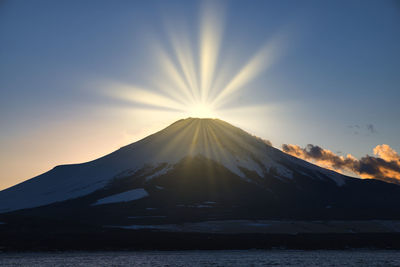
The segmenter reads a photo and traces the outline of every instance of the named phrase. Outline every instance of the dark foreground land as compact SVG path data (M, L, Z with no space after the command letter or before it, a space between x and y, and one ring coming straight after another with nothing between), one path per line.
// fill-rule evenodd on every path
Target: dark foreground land
M0 228L0 251L37 251L82 250L191 250L254 249L269 249L273 248L296 249L337 249L360 248L387 249L400 249L400 233L325 233L277 234L255 233L238 234L170 232L151 230L130 230L77 225L61 225L49 227L45 225L17 226L10 227L3 224Z
M258 266L262 267L269 266L340 266L366 266L370 267L393 266L400 266L399 252L395 250L358 249L344 250L290 250L280 249L264 250L250 249L252 250L186 250L162 251L158 250L142 251L93 251L31 252L10 252L0 253L0 265L9 266L82 266L86 267L91 266L150 266L154 267L177 266L189 266L193 267L216 266Z

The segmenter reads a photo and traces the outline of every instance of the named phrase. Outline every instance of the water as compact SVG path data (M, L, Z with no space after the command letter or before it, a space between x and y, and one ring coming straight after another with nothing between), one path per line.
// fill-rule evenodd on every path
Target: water
M249 250L245 251L176 251L162 252L158 251L140 252L70 252L48 253L0 253L0 265L3 266L400 266L400 251L371 250L355 251L306 251L284 250Z

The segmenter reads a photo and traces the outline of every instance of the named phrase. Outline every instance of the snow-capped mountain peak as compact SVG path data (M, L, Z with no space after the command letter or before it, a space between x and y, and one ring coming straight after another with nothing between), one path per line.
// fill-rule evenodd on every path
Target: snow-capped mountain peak
M90 162L79 164L58 166L43 174L0 192L0 212L6 212L21 209L37 207L80 197L90 194L105 187L116 178L132 175L139 170L149 168L158 169L146 178L147 182L157 176L164 175L183 159L187 157L202 157L222 165L232 173L247 182L254 183L261 180L267 175L272 175L285 182L291 182L294 178L294 169L305 169L312 180L320 173L324 179L329 179L341 187L345 182L346 178L339 174L326 170L292 157L268 145L261 139L253 136L242 130L218 119L204 119L188 118L176 122L164 129L139 141L126 146L110 154Z

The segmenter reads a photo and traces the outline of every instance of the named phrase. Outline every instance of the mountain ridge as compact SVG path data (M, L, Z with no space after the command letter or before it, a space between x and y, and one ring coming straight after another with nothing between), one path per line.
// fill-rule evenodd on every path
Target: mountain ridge
M88 223L93 223L93 218L97 218L99 223L128 225L132 223L169 223L197 219L207 220L211 218L226 219L257 218L265 219L276 218L386 218L397 218L400 187L373 180L369 181L348 177L301 160L270 146L260 138L253 136L239 128L217 119L197 119L189 118L177 121L164 129L97 159L86 163L58 166L47 172L18 185L0 192L0 213L25 214L48 216L71 216ZM114 214L112 220L103 216L110 213ZM373 217L369 210L376 210Z

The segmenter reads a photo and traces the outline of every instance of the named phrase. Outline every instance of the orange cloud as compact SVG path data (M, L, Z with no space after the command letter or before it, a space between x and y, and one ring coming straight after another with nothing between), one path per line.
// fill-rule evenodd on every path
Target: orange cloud
M400 157L398 153L388 145L384 144L376 146L373 150L374 154L379 156L381 158L388 162L393 161L397 161L400 165Z
M287 144L282 144L282 150L291 155L314 163L322 167L340 172L347 171L352 172L363 178L377 179L393 183L400 184L400 155L388 145L384 144L376 146L373 150L374 153L377 157L367 155L358 160L353 156L349 154L346 157L337 155L331 151L309 143L304 149L297 145Z

